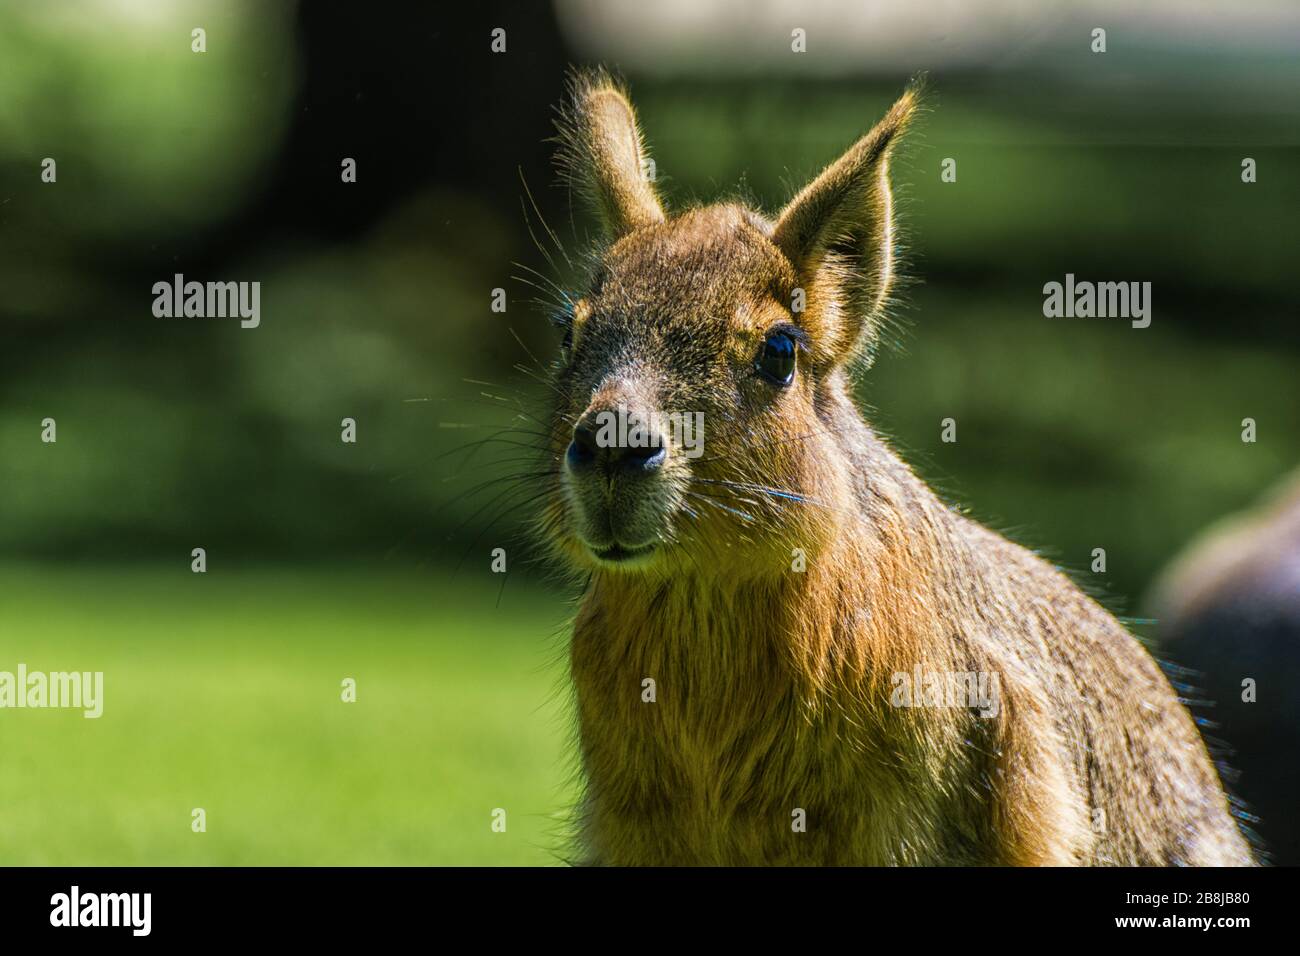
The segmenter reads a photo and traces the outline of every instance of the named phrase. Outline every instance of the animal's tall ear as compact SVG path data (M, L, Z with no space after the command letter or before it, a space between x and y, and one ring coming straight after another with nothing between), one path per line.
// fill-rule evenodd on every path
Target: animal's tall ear
M772 239L793 264L806 297L808 313L821 325L826 359L838 362L873 346L894 277L896 256L891 190L888 171L890 153L915 112L918 92L913 86L895 103L884 118L792 199L779 215Z
M571 74L567 102L561 107L557 125L559 146L556 161L562 175L591 203L610 241L639 228L664 221L665 216L649 176L647 159L634 111L625 93L605 71L587 71Z

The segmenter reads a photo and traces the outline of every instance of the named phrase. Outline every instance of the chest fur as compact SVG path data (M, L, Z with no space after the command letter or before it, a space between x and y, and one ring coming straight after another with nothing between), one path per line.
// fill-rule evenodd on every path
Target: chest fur
M626 606L589 599L576 625L571 655L587 789L582 838L598 862L647 864L922 863L951 858L964 836L944 831L936 821L964 819L961 813L935 802L950 800L952 764L932 757L951 748L909 714L892 708L876 675L842 655L841 665L813 675L790 638L791 620L779 613L753 614L762 599L749 594L746 611L693 601L649 603L633 616ZM825 634L826 642L862 642L864 634ZM833 621L801 623L835 629Z

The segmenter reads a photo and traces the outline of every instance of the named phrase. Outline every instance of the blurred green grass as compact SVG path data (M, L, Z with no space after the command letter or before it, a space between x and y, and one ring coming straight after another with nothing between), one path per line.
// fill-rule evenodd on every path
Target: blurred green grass
M572 796L566 759L568 723L559 632L566 610L554 596L508 584L497 607L500 579L467 570L457 578L404 571L221 569L216 557L205 575L192 574L184 560L172 569L5 566L6 599L0 606L0 669L104 671L104 714L97 721L68 710L0 710L0 865L543 865L557 862ZM207 832L191 832L191 811L200 806L207 812ZM505 833L491 832L491 813L498 806L508 813ZM357 679L357 702L340 701L343 678Z

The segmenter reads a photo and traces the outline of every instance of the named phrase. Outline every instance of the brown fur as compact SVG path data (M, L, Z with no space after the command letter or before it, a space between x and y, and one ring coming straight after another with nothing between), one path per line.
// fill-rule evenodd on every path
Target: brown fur
M571 340L557 373L552 455L562 463L576 423L597 409L625 406L705 413L704 457L689 461L673 445L657 475L584 485L561 464L542 523L556 549L588 578L570 647L586 787L580 822L580 859L596 864L1245 864L1251 862L1196 729L1152 659L1113 617L1044 561L957 513L938 499L865 423L849 397L847 363L871 351L890 287L896 257L888 174L889 152L914 113L914 93L905 94L879 125L798 195L775 221L731 203L666 215L645 176L641 137L625 94L607 76L578 75L561 121L561 161L571 181L591 200L607 234L589 290L571 315ZM966 706L892 707L893 674L995 672L1002 686L997 717L983 717ZM793 384L780 389L754 374L754 358L774 323L794 323L805 338ZM618 564L595 557L591 535L643 540L650 528L657 546L649 558ZM806 311L790 311L795 288L807 292ZM641 699L645 678L656 681L656 702ZM791 570L794 548L806 554L806 571ZM791 828L797 809L806 812L806 833Z

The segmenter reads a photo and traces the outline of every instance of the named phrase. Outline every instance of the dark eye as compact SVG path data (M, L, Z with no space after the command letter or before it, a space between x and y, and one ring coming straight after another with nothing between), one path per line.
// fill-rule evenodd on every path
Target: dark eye
M755 368L762 376L778 386L787 386L792 382L796 364L796 343L790 335L784 332L774 332L767 337L755 362Z

